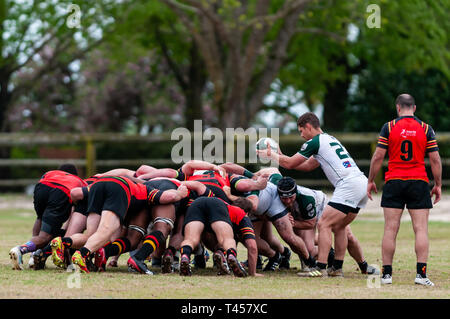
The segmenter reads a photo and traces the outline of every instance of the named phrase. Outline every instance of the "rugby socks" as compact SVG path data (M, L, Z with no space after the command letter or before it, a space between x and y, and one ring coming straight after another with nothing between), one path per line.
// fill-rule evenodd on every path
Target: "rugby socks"
M69 237L63 237L61 240L62 242L65 247L66 248L70 248L72 246L73 242L71 238Z
M309 255L308 259L303 258L303 260L306 265L307 266L311 268L316 267L318 264L314 258L310 255ZM324 264L325 266L326 269L326 264Z
M416 268L417 266L417 274L421 276L422 278L426 278L427 277L426 272L427 264L425 263L417 263Z
M88 259L91 254L90 250L85 247L83 247L79 249L81 256L86 260Z
M109 243L105 246L104 247L105 253L105 257L108 258L111 256L115 256L128 252L131 248L131 244L128 238L124 237L122 237L117 239L111 243Z
M316 263L316 264L319 269L323 270L327 268L327 264L319 262Z
M30 252L34 252L36 250L36 246L34 242L30 241L28 241L28 242L20 246L20 248L19 248L22 254L25 254Z
M389 275L392 276L392 265L383 265L382 268L382 272L383 278L385 275Z
M358 265L359 267L362 272L362 273L366 273L367 271L367 269L368 265L366 261L362 261L364 262L358 263Z
M343 260L340 260L334 259L332 268L335 270L342 269L343 264Z
M335 255L335 250L331 247L329 252L327 261L328 267L332 267Z
M186 255L189 259L190 261L190 257L192 253L193 248L192 247L188 245L184 245L181 249L180 253L182 258L183 255Z
M237 258L237 252L234 248L230 248L226 251L227 259L229 255L232 255Z
M47 245L43 248L42 249L43 254L44 258L48 258L51 254L52 256L52 249L50 244Z
M142 246L134 256L136 258L139 260L144 260L155 251L156 251L161 244L165 242L165 238L162 232L155 230L145 237Z

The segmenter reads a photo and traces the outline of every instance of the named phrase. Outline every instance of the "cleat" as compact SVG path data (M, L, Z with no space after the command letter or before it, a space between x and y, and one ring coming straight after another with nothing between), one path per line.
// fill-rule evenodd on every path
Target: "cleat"
M79 250L78 250L73 254L72 258L72 262L74 266L80 270L80 272L84 273L88 273L90 272L86 264L86 261L82 256Z
M384 274L381 278L381 284L392 284L392 276L387 274L385 276Z
M300 273L308 273L314 270L314 267L308 267L305 263L302 258L300 258L301 268L299 272Z
M261 270L263 269L262 265L263 266L262 256L260 255L258 255L257 259L257 263L256 268L257 270ZM241 262L241 265L246 268L248 268L248 260Z
M151 264L152 268L161 268L162 266L162 259L158 257L155 257L151 258Z
M33 253L31 253L28 263L28 268L30 269L34 269L34 262Z
M427 278L428 277L423 277L419 274L417 274L415 280L415 284L431 287L436 285Z
M365 272L361 271L362 274L374 275L378 275L380 274L380 270L377 268L373 266L369 265L368 264L367 270Z
M94 258L94 264L98 271L98 272L102 272L106 271L106 265L107 261L104 248L101 248L95 253Z
M33 269L36 270L40 270L45 268L45 265L47 257L44 256L44 251L43 253L42 249L38 249L32 254L33 262Z
M287 253L281 255L281 259L279 267L279 269L290 269L290 261L291 255L291 251L288 247Z
M227 258L227 261L233 272L235 276L240 277L245 277L247 276L247 272L245 270L241 265L237 259L234 255L230 254Z
M225 259L225 257L222 251L218 250L213 254L213 259L214 267L218 269L217 275L230 275L231 273L228 264Z
M53 262L56 266L61 268L65 268L66 264L65 263L64 253L65 253L64 247L65 248L61 237L57 237L52 240L50 244L52 249L52 258Z
M327 269L328 276L333 277L344 277L343 271L342 268L338 269L333 268L335 267L331 267Z
M327 277L328 275L328 273L326 269L321 269L317 267L313 267L309 272L298 272L297 275L301 277Z
M180 275L183 276L191 276L192 274L191 272L190 261L189 257L187 255L183 255L181 256L180 265Z
M276 269L279 265L281 261L281 255L277 252L274 257L269 258L268 262L264 268L263 271L275 271Z
M167 249L162 259L162 273L171 273L173 272L173 268L172 265L174 261L173 254L171 250L169 249Z
M13 268L11 269L18 270L23 270L23 267L22 254L19 246L15 246L17 247L12 248L9 253Z
M202 255L195 255L194 258L193 263L195 267L195 268L204 269L206 268L206 264L205 257L202 253Z
M154 275L154 273L148 269L148 268L144 261L138 259L134 256L133 256L129 258L127 262L129 272L135 272L148 275Z

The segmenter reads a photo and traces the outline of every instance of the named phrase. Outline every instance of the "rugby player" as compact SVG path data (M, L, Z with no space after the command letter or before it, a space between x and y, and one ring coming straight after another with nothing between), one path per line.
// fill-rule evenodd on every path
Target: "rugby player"
M32 230L32 238L24 244L12 248L9 253L13 268L16 270L23 270L23 255L44 247L50 242L52 238L65 233L65 230L61 228L69 218L72 211L73 203L70 194L71 190L77 187L80 187L88 185L81 178L77 176L77 171L75 166L70 164L63 164L56 170L46 172L39 181L34 190L34 207L37 217Z
M302 146L299 152L291 156L284 155L279 148L277 152L272 152L269 144L267 150L258 150L257 155L270 158L286 169L294 169L304 171L310 171L321 167L328 179L335 188L332 198L328 203L318 224L319 234L317 267L311 272L304 275L312 277L322 277L330 275L335 276L341 276L344 258L348 243L346 228L356 217L360 209L364 207L368 198L366 193L367 179L357 166L355 162L342 144L334 137L323 132L318 118L313 112L307 112L299 117L297 122L298 130L306 141ZM327 273L327 259L332 243L332 232L335 237L335 257L331 271Z
M400 225L401 218L405 205L410 215L415 235L415 251L417 259L415 284L427 286L435 286L427 276L427 262L429 250L428 225L429 210L433 207L432 196L435 195L434 205L441 199L442 173L442 166L434 130L431 126L414 116L416 109L414 98L408 94L400 94L395 101L398 118L384 124L380 133L377 146L371 161L367 190L367 195L372 199L371 192L378 192L374 180L381 167L386 153L388 153L389 158L381 202L383 208L385 221L384 233L382 243L382 252L383 270L381 284L392 284L392 266L396 243L396 238ZM424 159L427 154L429 158L431 169L434 180L434 185L430 193L429 186L429 179L425 167Z

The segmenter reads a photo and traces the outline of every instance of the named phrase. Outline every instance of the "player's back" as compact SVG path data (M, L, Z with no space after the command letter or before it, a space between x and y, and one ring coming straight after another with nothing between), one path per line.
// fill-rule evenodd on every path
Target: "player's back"
M426 172L424 160L427 152L437 146L434 132L430 126L414 116L403 116L389 122L384 125L379 139L378 146L387 148L389 157L388 166L388 170L385 175L385 182L393 179L408 180L423 180L429 182L428 177Z

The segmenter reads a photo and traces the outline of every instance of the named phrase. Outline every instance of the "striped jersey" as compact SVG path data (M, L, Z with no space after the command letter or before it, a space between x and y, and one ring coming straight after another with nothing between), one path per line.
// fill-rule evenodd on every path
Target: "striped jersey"
M318 161L323 171L330 182L335 186L345 179L361 175L363 174L358 167L344 146L334 137L325 133L321 133L304 143L298 153L306 158L310 158L311 156Z
M389 158L388 165L388 169L385 175L385 182L395 179L404 180L421 180L429 182L425 166L424 159L427 153L439 150L433 128L429 125L414 116L403 116L384 124L380 133L377 146L387 150Z

